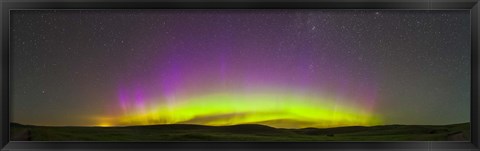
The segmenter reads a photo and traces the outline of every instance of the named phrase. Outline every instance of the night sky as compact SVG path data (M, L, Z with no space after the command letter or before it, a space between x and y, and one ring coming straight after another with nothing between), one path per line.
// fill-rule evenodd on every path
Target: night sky
M470 121L470 23L468 10L441 11L436 10L228 10L16 10L11 12L11 69L12 73L11 120L23 124L46 125L100 126L163 124L181 123L211 125L227 125L253 123L292 128L309 127L329 127L353 125L411 124L450 124Z

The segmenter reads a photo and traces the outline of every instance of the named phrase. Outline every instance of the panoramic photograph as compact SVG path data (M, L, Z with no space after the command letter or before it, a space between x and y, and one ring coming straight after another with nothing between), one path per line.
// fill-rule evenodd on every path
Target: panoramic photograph
M278 10L243 9L235 10L190 9L186 10L12 10L10 30L11 79L10 106L10 140L15 141L136 141L286 141L290 142L327 141L470 141L470 119L471 71L470 10L301 10L292 9Z

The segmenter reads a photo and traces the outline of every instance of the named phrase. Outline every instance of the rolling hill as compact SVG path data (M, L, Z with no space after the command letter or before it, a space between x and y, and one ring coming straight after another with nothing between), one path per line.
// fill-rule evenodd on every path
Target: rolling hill
M64 127L24 125L16 123L11 123L12 140L17 141L466 141L470 140L470 123L466 123L447 125L388 125L367 127L361 126L356 126L329 128L313 128L291 129L277 128L256 124L247 124L227 126L212 126L185 124L152 125L142 126L108 127L78 127L72 126Z

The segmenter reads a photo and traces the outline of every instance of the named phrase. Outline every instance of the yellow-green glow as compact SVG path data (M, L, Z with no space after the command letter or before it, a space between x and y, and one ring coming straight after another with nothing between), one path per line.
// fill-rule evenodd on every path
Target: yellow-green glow
M376 116L358 107L338 103L339 101L334 99L324 98L312 95L285 93L281 94L277 93L251 93L247 94L225 93L216 93L199 97L189 98L181 98L182 100L170 104L164 103L149 106L143 110L127 113L107 121L102 121L99 123L110 123L114 125L140 125L163 124L176 124L180 123L189 124L196 124L218 126L225 125L248 124L262 124L274 127L292 128L313 127L331 127L342 126L363 125L367 126L381 124L381 120ZM159 98L157 102L163 102Z

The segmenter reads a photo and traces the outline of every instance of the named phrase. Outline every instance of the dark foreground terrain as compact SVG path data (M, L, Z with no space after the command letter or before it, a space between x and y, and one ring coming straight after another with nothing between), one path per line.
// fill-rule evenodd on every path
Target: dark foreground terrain
M116 127L55 127L33 126L11 123L11 136L12 140L21 141L466 141L470 140L470 123L437 126L419 125L391 125L367 127L360 126L329 128L322 129L316 128L290 129L283 129L251 124L227 126L211 126L180 124L140 126Z

